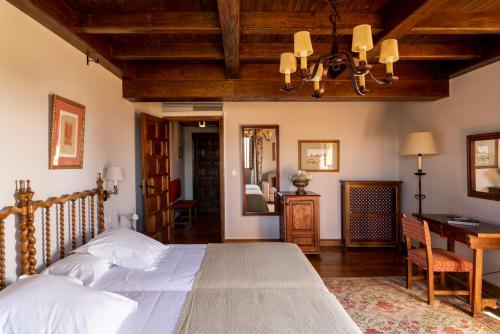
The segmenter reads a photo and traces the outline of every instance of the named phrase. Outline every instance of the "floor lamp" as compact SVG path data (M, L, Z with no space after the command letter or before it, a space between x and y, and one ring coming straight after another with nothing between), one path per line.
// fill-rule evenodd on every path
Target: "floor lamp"
M415 195L415 197L418 201L419 206L418 209L418 214L421 215L422 213L422 201L426 196L422 193L422 189L421 180L422 176L427 174L423 172L422 165L422 155L433 155L438 154L437 148L433 134L430 132L414 132L406 135L404 143L400 153L403 155L417 155L417 172L413 174L418 175L418 194Z

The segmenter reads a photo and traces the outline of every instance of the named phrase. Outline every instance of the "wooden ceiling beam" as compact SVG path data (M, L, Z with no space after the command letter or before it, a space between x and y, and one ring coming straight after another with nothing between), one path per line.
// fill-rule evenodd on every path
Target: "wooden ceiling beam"
M280 83L273 81L252 80L248 81L240 80L222 80L206 82L197 80L192 81L142 80L123 80L123 97L132 101L200 101L218 100L229 101L306 101L313 102L317 100L310 96L311 90L304 88L292 94L280 92ZM432 101L447 97L449 93L449 87L448 80L402 80L391 86L383 86L373 85L369 86L370 91L366 97L359 96L355 93L349 80L337 80L328 83L323 98L319 100L323 102L334 101Z
M449 78L454 78L465 74L485 66L489 65L498 61L500 61L500 45L496 44L491 46L483 51L483 55L478 59L474 61L464 62L466 63L451 64L447 65L445 70Z
M211 12L150 12L144 13L98 14L87 14L81 16L80 23L77 28L78 32L88 34L221 34L221 27L217 13ZM331 35L332 27L327 13L299 12L282 13L278 12L240 12L240 27L243 34L291 35L300 30L308 30L314 35ZM343 35L351 35L353 27L359 24L366 23L371 25L373 34L379 34L383 29L381 14L375 13L342 13L338 27L338 34Z
M202 61L217 61L224 60L225 56L220 45L213 43L173 43L162 46L140 45L126 45L114 50L113 57L120 60L142 60L191 61L195 60ZM478 48L471 45L453 43L443 44L413 44L405 43L399 45L400 53L400 60L464 60L480 58L480 51ZM291 52L294 46L289 43L258 43L254 44L244 43L240 45L239 60L249 62L255 61L268 62L279 62L281 52ZM330 53L331 45L326 43L313 44L314 53L311 59L315 59L317 55L326 54ZM349 44L340 44L341 50L348 50L350 46ZM375 63L377 60L378 55L374 55Z
M204 61L216 61L225 59L224 54L220 45L215 43L173 43L162 46L146 45L134 45L130 44L122 46L113 51L113 58L121 60L162 60L185 61L191 61L195 60Z
M219 81L225 79L224 64L214 63L187 64L185 63L135 63L136 73L135 79L158 80L164 80L167 78L171 81L177 80L182 81ZM398 76L403 80L430 80L441 79L439 63L437 62L428 63L416 62L398 62L395 66L395 70ZM283 75L278 72L278 64L274 63L240 63L240 80L244 80L283 81ZM385 67L381 66L375 66L372 71L375 76L379 78L385 76ZM349 80L347 72L337 76L339 80ZM329 81L333 80L330 76L326 79ZM295 75L291 79L296 80Z
M448 12L445 14L441 13L436 15L433 15L423 20L416 26L411 29L410 34L437 34L441 35L456 34L500 34L500 13L496 12L488 12L484 13L472 12L467 13L461 12Z
M220 34L221 30L217 13L211 12L149 12L147 13L130 13L99 15L88 14L81 17L79 27L77 28L80 33L91 34Z
M45 0L41 1L29 0L7 0L13 5L31 17L63 39L83 53L95 59L99 59L99 64L121 78L128 75L129 66L125 64L119 64L120 66L110 61L111 57L111 46L106 40L97 36L85 36L79 35L75 25L78 21L78 13L73 10L65 1L53 0ZM86 60L82 56L82 63Z
M332 26L329 20L329 13L323 12L290 12L286 13L280 12L243 12L241 16L241 29L243 34L269 34L276 35L281 34L292 35L298 31L306 30L315 35L331 35L332 31ZM372 32L376 34L381 32L383 27L381 16L377 13L341 13L337 31L341 35L351 35L354 26L365 23L372 25Z
M379 54L382 42L387 39L397 39L399 40L407 34L418 24L423 20L435 13L437 9L443 6L444 2L441 0L392 0L385 8L385 27L383 32L371 51L370 50L369 62L373 62Z
M240 0L217 0L219 17L222 35L222 42L226 67L226 77L229 79L237 79L239 75L240 31Z

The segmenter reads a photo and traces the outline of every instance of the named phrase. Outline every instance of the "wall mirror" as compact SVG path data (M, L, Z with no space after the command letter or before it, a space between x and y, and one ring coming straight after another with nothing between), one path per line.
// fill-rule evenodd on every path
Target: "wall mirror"
M500 132L492 133L469 135L467 139L468 173L468 195L470 196L500 201L500 155L499 151L500 145Z
M243 125L241 128L241 138L243 187L242 191L243 209L243 215L276 215L275 200L275 192L279 190L279 125Z

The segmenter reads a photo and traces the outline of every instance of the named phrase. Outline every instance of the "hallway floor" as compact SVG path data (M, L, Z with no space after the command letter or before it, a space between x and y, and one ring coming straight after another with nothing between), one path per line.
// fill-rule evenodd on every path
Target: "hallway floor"
M220 218L220 212L210 213L202 213L204 212L198 214L197 219L193 221L191 229L186 230L184 225L177 225L174 230L172 243L183 244L221 243Z

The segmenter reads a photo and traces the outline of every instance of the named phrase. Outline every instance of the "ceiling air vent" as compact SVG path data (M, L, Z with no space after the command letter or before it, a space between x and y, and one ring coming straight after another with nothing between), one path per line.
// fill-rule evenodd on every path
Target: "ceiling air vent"
M223 102L161 102L161 113L186 112L223 112Z

